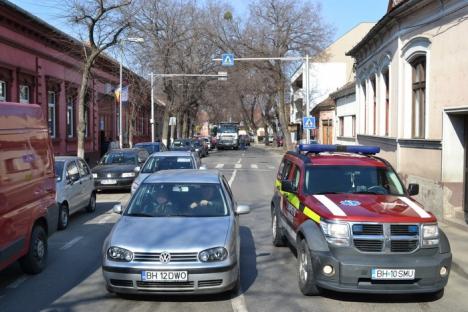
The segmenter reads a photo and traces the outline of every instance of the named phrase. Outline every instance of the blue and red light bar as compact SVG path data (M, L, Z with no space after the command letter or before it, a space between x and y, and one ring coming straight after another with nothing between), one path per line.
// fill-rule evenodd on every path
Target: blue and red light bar
M347 145L335 145L313 144L300 144L298 147L298 151L301 152L322 153L325 152L341 152L354 153L368 155L374 155L380 152L380 147L376 146L369 146Z

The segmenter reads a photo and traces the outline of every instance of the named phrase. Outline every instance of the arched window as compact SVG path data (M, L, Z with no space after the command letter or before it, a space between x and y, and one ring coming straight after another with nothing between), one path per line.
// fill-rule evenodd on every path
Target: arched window
M420 55L412 60L411 64L412 68L412 138L425 138L425 123L426 111L425 107L426 103L426 98L425 94L426 86L426 55Z

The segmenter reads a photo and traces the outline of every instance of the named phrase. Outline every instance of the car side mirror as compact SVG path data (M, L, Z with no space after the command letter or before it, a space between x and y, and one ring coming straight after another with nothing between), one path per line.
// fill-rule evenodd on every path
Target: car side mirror
M281 183L281 190L285 192L294 193L298 192L297 191L297 190L294 186L292 181L284 180Z
M414 183L410 183L408 187L408 194L411 196L418 195L419 193L419 184Z
M237 215L246 214L250 213L250 207L247 205L238 205L236 208L235 212Z
M141 169L141 168L142 167L138 166L134 168L134 172L137 173L139 173Z
M121 204L117 204L113 206L113 212L117 214L122 214L122 206Z

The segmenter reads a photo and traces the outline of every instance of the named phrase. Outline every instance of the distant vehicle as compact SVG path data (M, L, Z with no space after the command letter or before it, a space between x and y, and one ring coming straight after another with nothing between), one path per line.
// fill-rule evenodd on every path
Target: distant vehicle
M203 139L193 139L193 146L195 147L195 151L199 153L200 158L205 157L207 157L209 154L209 149L207 144L206 143Z
M155 172L163 170L182 169L205 169L205 167L202 167L200 159L196 152L186 151L168 151L151 154L141 169L134 181L131 188L132 195L140 184L150 175Z
M233 149L239 149L239 123L233 123L225 122L219 124L217 130L217 149L220 150L228 148Z
M209 150L212 150L213 148L212 144L211 143L211 139L209 137L205 137L201 139L207 144Z
M147 151L150 155L156 152L163 152L168 150L165 144L161 142L141 142L134 145L135 148L143 148L147 150Z
M30 274L40 273L46 266L48 251L48 242L47 238L57 227L58 210L55 198L55 182L53 150L49 136L49 131L40 106L31 104L0 103L0 271L18 260L23 271Z
M277 135L276 140L277 147L282 147L284 143L283 142L283 137L279 136L278 137Z
M194 147L192 139L175 139L171 145L170 151L195 151L195 147Z
M104 242L102 253L102 268L107 290L114 293L147 294L198 294L217 293L229 291L237 292L240 284L240 254L239 215L249 213L250 207L236 204L227 180L216 170L171 170L154 173L146 179L132 196L125 211L121 205L114 205L114 212L123 214Z
M59 206L59 215L57 228L61 230L65 229L69 223L69 216L80 210L85 208L89 212L94 212L96 208L96 191L91 170L84 160L75 156L57 156L55 160L56 186L56 201Z
M104 155L98 165L92 169L92 171L96 189L100 190L111 189L130 189L136 174L149 156L148 152L142 148L133 148L131 149L118 149L112 150Z

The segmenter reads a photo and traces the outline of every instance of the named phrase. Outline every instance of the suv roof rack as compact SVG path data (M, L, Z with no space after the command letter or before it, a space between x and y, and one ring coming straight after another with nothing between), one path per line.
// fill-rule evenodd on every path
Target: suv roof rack
M311 153L315 153L317 154L325 152L341 152L354 153L366 155L374 155L380 152L380 147L376 146L344 145L335 145L313 144L300 144L297 149L297 153L304 152Z

